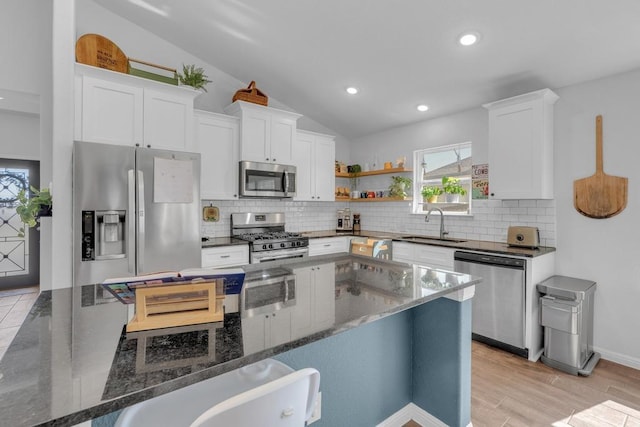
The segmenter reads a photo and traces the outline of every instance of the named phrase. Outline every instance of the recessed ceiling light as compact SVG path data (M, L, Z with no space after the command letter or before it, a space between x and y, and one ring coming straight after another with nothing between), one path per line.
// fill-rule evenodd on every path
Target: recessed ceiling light
M419 105L418 104L417 109L418 111L423 112L427 111L430 108L426 105L423 104Z
M461 35L458 40L461 45L464 46L470 46L477 43L477 42L479 38L479 34L475 32L468 32Z
M354 95L358 93L358 89L354 87L348 87L346 90L346 92L352 95Z

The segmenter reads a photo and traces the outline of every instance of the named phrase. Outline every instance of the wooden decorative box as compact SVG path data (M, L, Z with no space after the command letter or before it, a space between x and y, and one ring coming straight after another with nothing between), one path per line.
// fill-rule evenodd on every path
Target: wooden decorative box
M197 283L173 284L165 286L143 287L135 289L135 315L126 327L126 331L130 332L171 327L222 321L224 316L223 309L224 294L223 290L223 279L215 279L210 281Z

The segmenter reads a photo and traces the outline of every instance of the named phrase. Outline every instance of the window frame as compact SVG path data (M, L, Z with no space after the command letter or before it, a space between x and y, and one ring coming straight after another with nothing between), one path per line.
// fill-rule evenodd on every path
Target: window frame
M427 205L430 208L434 207L442 209L445 215L460 216L472 216L472 175L473 153L473 144L471 140L465 142L445 145L420 149L413 152L413 163L414 167L413 174L413 189L412 214L424 215L428 212ZM455 150L456 148L465 149L469 148L470 152L469 156L458 160L469 168L463 170L461 174L436 173L436 175L430 178L424 179L423 170L423 160L425 155L445 152ZM448 176L460 178L460 184L466 189L466 195L461 197L460 202L454 203L449 203L444 201L444 194L439 197L438 202L429 204L423 200L421 192L422 188L426 185L434 185L442 188L441 181L442 176ZM448 164L451 165L456 162Z

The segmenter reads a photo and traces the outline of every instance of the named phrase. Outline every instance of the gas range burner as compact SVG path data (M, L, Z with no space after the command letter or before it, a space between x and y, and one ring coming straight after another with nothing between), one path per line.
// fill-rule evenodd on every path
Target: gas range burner
M285 231L284 213L231 213L231 236L249 242L251 264L255 263L278 259L303 257L307 255L309 238L298 233Z

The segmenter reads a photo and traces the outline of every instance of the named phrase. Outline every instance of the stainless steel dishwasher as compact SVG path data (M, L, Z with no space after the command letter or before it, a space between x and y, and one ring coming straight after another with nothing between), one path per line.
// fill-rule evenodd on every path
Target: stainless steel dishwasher
M454 271L482 277L483 281L475 287L475 295L473 299L472 320L472 339L477 340L524 357L528 357L528 350L525 346L525 276L526 263L523 259L468 252L456 251L454 255Z

